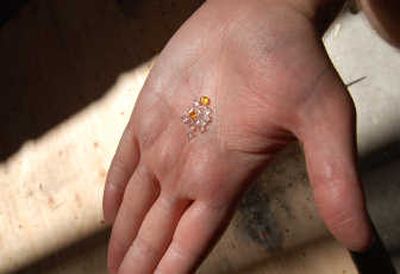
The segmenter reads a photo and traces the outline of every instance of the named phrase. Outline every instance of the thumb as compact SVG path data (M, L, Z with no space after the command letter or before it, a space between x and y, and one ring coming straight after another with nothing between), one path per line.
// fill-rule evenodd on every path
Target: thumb
M318 211L330 231L344 246L353 251L364 251L370 246L373 239L373 235L367 212L361 184L357 172L356 163L355 120L355 111L353 103L343 84L334 73L328 73L332 75L324 76L324 83L319 84L318 90L313 91L313 95L300 115L300 125L297 133L298 137L303 144L305 154L308 173Z

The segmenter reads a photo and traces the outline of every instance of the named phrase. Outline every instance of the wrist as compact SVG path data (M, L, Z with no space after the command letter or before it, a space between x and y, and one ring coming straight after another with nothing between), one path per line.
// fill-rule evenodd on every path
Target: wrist
M257 3L262 3L268 6L285 6L306 18L319 32L323 33L334 18L340 9L344 5L345 0L207 0L207 2L218 2L224 5L228 5L232 7L233 5L237 5L238 9L240 9L242 5L249 5Z
M384 1L376 0L357 0L358 5L359 5L364 13L371 24L377 31L382 37L395 46L400 47L400 19L399 15L400 7L400 2L397 0L388 0Z
M345 0L284 0L289 4L307 17L320 32L324 32L329 25L338 13L345 2Z

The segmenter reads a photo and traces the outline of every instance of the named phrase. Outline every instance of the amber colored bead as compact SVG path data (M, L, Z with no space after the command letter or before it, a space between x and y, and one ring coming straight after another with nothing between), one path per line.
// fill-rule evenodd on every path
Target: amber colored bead
M197 114L195 110L192 110L188 113L190 118L194 120L197 118Z
M210 104L210 98L206 96L202 96L200 99L200 103L204 106L206 106Z

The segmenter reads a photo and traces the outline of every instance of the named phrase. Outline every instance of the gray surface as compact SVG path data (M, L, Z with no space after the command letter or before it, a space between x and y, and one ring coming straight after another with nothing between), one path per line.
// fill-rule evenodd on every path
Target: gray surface
M356 105L358 117L358 140L360 156L360 165L367 198L368 207L374 223L392 257L398 272L400 269L400 135L400 55L398 50L388 45L371 29L363 15L346 14L332 26L331 31L325 38L326 46L334 63L346 84L361 78L365 78L349 87L351 93Z

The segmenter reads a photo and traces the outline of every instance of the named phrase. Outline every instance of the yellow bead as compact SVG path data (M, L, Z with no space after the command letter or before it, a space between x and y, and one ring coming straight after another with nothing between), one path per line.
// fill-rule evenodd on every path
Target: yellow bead
M206 106L210 104L210 100L209 97L205 96L202 96L200 99L200 103L204 106Z

